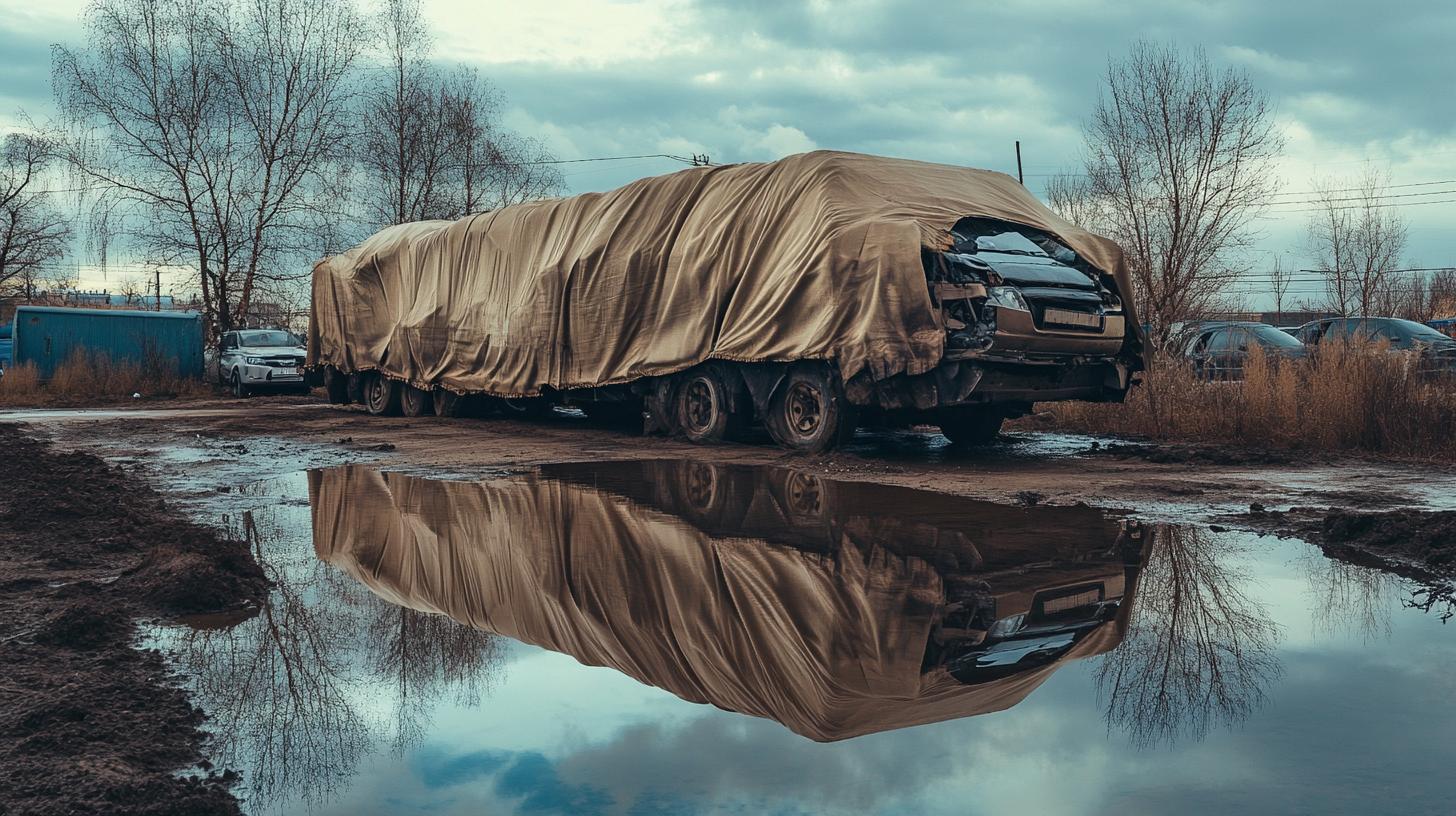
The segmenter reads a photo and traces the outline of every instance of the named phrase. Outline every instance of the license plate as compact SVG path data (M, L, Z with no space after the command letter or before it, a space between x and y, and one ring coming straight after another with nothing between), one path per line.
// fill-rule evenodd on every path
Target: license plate
M1098 589L1093 589L1076 594L1045 601L1042 608L1043 614L1053 615L1070 610L1098 603L1102 600L1102 592Z
M1102 316L1100 315L1053 308L1048 308L1043 311L1043 321L1050 324L1073 326L1084 328L1102 328Z

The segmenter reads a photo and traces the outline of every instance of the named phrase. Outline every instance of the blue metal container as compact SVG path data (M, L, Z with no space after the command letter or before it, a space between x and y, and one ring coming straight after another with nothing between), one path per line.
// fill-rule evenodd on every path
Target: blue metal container
M81 352L109 357L114 363L141 365L158 364L183 376L201 376L203 368L202 318L199 314L186 312L113 310L57 307L19 306L14 316L13 360L15 365L34 363L41 380L49 379L58 367L74 355Z

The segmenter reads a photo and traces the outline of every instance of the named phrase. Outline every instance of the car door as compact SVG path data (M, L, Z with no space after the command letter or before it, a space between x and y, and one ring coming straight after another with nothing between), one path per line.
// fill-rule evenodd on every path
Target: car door
M1195 374L1200 377L1210 377L1210 363L1209 343L1215 331L1205 330L1193 334L1186 347L1185 355L1192 364Z
M1224 327L1213 331L1208 343L1207 368L1209 379L1227 379L1237 377L1242 369L1242 361L1238 356L1238 335L1241 330L1235 327Z
M228 332L223 335L220 347L219 368L219 381L225 384L230 380L234 368L238 362L239 346L237 332Z

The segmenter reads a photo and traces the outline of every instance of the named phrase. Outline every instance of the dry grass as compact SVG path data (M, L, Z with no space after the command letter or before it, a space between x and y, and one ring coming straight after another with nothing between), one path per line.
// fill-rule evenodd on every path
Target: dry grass
M211 388L199 379L178 376L173 365L165 359L149 360L139 365L131 362L115 363L106 355L78 351L58 367L48 382L41 382L33 364L13 366L0 381L0 406L17 407L89 404L127 400L138 394L146 398L170 398L203 396L211 393Z
M1371 452L1432 459L1456 456L1456 381L1419 375L1415 356L1390 353L1384 344L1330 344L1304 360L1279 360L1256 353L1248 362L1243 381L1204 381L1181 361L1160 360L1144 376L1144 385L1134 390L1124 405L1065 403L1049 406L1059 427L1069 430L1144 436L1165 441L1227 443L1248 446Z

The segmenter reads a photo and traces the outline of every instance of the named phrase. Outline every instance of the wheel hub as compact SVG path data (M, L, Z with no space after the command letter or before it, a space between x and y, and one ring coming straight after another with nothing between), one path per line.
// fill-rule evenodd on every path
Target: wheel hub
M714 418L715 410L713 390L709 384L702 379L694 379L687 385L684 395L685 420L689 426L696 430L703 430L711 426Z
M790 427L798 433L807 436L813 435L819 428L823 420L823 401L819 390L804 382L793 383L787 395L786 408Z

